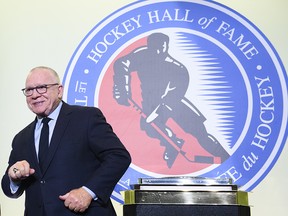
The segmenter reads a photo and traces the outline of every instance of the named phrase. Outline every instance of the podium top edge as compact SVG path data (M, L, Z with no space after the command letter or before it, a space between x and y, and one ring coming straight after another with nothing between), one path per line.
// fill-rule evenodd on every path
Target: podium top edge
M150 178L139 178L138 181L139 184L179 184L183 185L187 184L192 185L190 184L205 185L226 185L233 184L233 183L232 179L228 178L212 178L200 177L182 176L180 176L175 177L170 177Z

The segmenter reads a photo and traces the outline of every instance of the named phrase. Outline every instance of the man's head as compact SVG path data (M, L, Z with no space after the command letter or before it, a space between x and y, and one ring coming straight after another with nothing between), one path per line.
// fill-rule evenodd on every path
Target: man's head
M26 101L28 106L30 110L40 117L44 117L47 116L54 111L60 102L62 98L63 92L63 87L60 83L59 75L52 69L47 67L40 66L42 67L37 67L32 69L29 73L26 79L25 89L23 91L26 97Z
M149 35L147 39L147 45L150 51L153 50L156 54L161 55L166 54L168 52L169 44L169 37L166 35L162 33L154 33L150 35Z

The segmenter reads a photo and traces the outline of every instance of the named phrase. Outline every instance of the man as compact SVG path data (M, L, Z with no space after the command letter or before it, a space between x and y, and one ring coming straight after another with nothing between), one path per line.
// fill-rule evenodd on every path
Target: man
M131 83L131 73L136 72L140 81L142 102L142 109L147 118L141 118L141 128L151 137L159 139L161 145L165 146L165 151L163 157L166 161L169 168L172 166L180 150L185 143L182 139L178 138L172 129L167 126L168 119L171 118L187 133L193 135L204 149L216 157L220 157L222 163L230 156L216 138L207 132L204 123L206 119L200 111L185 96L187 90L189 85L189 73L186 67L174 58L168 53L169 47L169 37L162 33L153 33L147 37L147 46L143 46L138 48L124 56L120 57L114 64L114 97L119 104L127 106L134 105L132 100ZM175 146L171 146L152 126L152 122L174 142Z
M129 154L108 123L100 110L94 107L88 107L72 106L62 101L63 89L58 75L53 69L46 67L36 67L29 72L26 81L26 85L23 91L29 109L36 114L35 120L22 130L14 137L7 170L2 180L2 189L8 197L17 198L25 191L25 216L59 216L82 215L92 216L97 215L105 216L116 215L110 199L111 194L115 186L128 167L131 161ZM45 118L49 117L49 146L47 151L44 155L40 167L38 153L42 147L41 129Z

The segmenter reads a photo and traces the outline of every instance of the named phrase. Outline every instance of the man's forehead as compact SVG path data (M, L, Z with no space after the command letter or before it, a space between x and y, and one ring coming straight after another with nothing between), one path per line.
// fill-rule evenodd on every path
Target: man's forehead
M51 73L51 71L44 69L36 69L32 71L28 74L26 81L26 85L35 85L48 84L45 82L49 82L54 80L55 79L53 75L53 73Z

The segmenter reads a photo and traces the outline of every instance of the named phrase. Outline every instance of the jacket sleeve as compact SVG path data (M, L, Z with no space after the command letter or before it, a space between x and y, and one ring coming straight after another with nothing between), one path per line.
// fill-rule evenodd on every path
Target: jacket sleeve
M89 145L94 153L98 157L101 162L101 164L99 168L93 172L92 177L86 182L86 186L95 193L100 200L105 203L108 201L115 186L125 172L129 166L131 162L131 158L129 153L125 147L117 136L113 131L111 125L107 123L105 118L100 110L96 108L91 117L89 122L88 131L88 135Z

